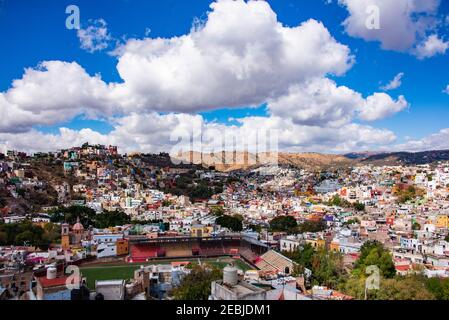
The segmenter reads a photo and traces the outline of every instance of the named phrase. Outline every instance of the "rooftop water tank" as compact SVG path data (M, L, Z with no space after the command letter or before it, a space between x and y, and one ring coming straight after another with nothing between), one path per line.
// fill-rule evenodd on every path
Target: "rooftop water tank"
M51 266L52 267L47 268L47 279L51 280L52 279L56 279L57 275L57 269L55 267Z
M235 267L231 266L226 266L223 270L223 282L225 285L234 286L238 284L238 271Z

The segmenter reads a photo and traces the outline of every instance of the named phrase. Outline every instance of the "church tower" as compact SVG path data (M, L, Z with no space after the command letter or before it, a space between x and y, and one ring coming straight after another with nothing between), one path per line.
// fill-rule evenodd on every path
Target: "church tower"
M63 223L61 227L61 244L63 249L66 249L70 248L70 239L69 228L69 224L65 223Z

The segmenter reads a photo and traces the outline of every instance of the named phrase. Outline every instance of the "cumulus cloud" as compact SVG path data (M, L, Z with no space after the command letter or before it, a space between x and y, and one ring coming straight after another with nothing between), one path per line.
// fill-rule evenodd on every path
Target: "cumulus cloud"
M28 68L21 79L15 80L11 89L2 94L1 107L3 112L9 110L10 117L2 119L2 130L27 129L36 124L51 124L66 120L80 113L95 115L102 113L109 114L114 111L125 114L135 111L190 112L227 107L256 106L286 93L291 85L303 82L312 77L321 77L329 74L342 75L352 66L353 58L348 47L337 42L320 22L309 20L296 27L285 27L277 21L276 15L265 1L235 1L221 0L211 4L211 11L206 22L193 28L188 35L166 39L130 39L119 51L117 68L123 82L106 84L99 76L89 76L83 68L74 62L45 61L36 69ZM19 125L19 119L25 122Z
M384 93L376 93L367 98L363 106L359 111L359 118L366 121L373 121L382 119L388 117L405 109L409 107L409 103L406 101L405 97L401 95L396 101L394 100L388 95Z
M439 38L438 35L434 34L427 37L427 38L424 42L417 46L416 51L415 50L416 55L419 59L423 59L431 57L438 55L445 54L446 52L449 47L449 41L445 41Z
M410 140L402 144L396 145L395 148L397 150L415 152L423 151L427 151L431 148L433 150L444 150L449 149L449 128L445 128L436 133L427 136L421 139L414 140Z
M0 144L4 147L38 151L70 146L86 142L118 145L123 152L136 151L153 152L166 151L176 143L176 139L201 132L208 141L202 146L224 148L216 136L224 136L233 139L253 138L260 127L278 131L280 147L287 150L306 151L342 152L372 148L377 145L391 143L396 138L391 131L353 123L354 118L372 122L403 110L409 105L402 95L396 100L384 93L376 93L365 98L359 93L347 87L337 85L328 75L341 76L353 66L354 59L348 47L336 41L322 23L311 19L291 28L281 24L266 1L220 0L213 3L206 21L194 26L188 34L171 38L159 38L131 39L115 51L118 62L117 69L122 81L117 83L105 83L99 75L89 75L77 62L46 61L36 68L28 68L21 79L15 80L9 90L0 94ZM234 119L238 125L227 125L205 121L203 117L193 113L203 110L248 106L258 106L266 103L268 107L269 116ZM107 118L115 129L105 135L88 129L78 131L62 128L58 134L45 134L35 130L38 125L52 125L67 121L79 115L94 119Z
M286 27L281 24L267 2L263 1L230 1L222 0L211 4L211 11L206 22L196 26L188 35L166 39L132 39L116 51L119 56L117 69L124 82L122 92L128 99L124 106L143 108L150 106L154 109L164 111L170 105L171 111L188 112L211 109L219 107L254 106L263 104L267 99L283 95L291 84L305 81L311 77L324 76L328 74L342 75L352 66L353 58L348 47L337 42L321 22L309 20L295 27Z
M415 54L419 57L430 57L441 52L441 48L432 50L420 49L422 47L426 48L426 44L430 39L431 41L428 45L435 45L437 37L431 38L426 36L428 32L434 32L441 21L437 15L441 0L339 0L340 5L344 6L348 10L349 15L343 23L347 33L351 36L361 38L367 41L379 41L383 49L407 52ZM379 9L379 16L380 28L367 28L367 22L370 16L368 9L374 6ZM422 56L422 50L428 52Z
M345 86L337 86L335 82L326 78L321 78L308 82L304 84L291 87L288 94L271 101L267 104L271 114L285 118L290 117L294 123L302 125L308 125L338 127L347 124L356 117L366 121L373 121L385 118L403 110L409 105L402 95L397 101L393 100L389 95L382 93L376 93L370 96L365 99L361 94Z
M392 80L386 85L381 87L381 90L388 91L393 90L399 88L402 84L402 79L404 75L405 74L401 72L395 76L393 80Z
M114 101L111 87L102 81L99 75L91 76L80 66L76 62L45 61L36 68L27 68L21 79L14 80L10 89L4 93L0 93L0 132L10 131L15 132L28 130L35 125L49 125L68 120L82 113L91 118L100 117L113 114Z
M90 129L75 130L63 128L56 134L43 133L33 129L27 132L13 134L9 133L0 133L0 149L4 151L10 149L26 150L30 152L41 151L47 151L79 145L85 142L119 145L120 152L133 152L190 151L217 152L225 150L249 151L253 152L260 151L262 146L259 139L262 135L271 134L277 137L275 149L290 151L343 152L369 150L378 146L392 143L396 137L390 130L377 129L367 126L349 123L340 127L327 127L299 125L290 120L277 117L249 117L238 119L239 125L227 126L223 124L212 122L206 122L201 115L173 114L160 115L156 113L142 114L134 113L117 121L113 130L107 134L101 134ZM272 150L273 144L265 144L266 150Z
M98 19L96 20L90 20L87 28L82 28L77 31L77 35L80 41L81 48L91 53L92 53L106 49L109 45L109 43L113 38L108 31L106 21L103 19Z
M447 85L445 89L444 88L443 92L449 94L449 85Z

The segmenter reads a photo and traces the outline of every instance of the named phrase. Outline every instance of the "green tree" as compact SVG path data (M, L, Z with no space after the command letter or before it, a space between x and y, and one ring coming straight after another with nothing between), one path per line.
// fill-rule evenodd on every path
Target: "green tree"
M7 233L2 231L1 233L0 231L0 245L7 245L8 243L8 237Z
M205 182L201 181L198 185L193 188L189 193L189 197L193 200L197 200L208 199L214 194L214 192Z
M342 199L338 194L334 196L333 197L328 203L329 206L336 206L345 208L349 208L351 207L351 203L348 201L344 199Z
M100 228L105 228L117 226L121 226L126 224L130 224L131 220L129 216L123 212L119 211L114 211L110 212L108 211L103 212L103 213L96 215L95 220L95 227Z
M175 300L207 300L211 293L211 283L222 278L222 272L217 268L204 267L196 265L192 267L191 272L184 277L178 287L174 289L173 293Z
M298 225L297 230L300 233L310 232L314 233L319 232L326 230L327 226L325 221L324 220L321 220L317 221L306 221Z
M413 230L417 231L415 230L419 230L421 229L421 225L419 223L415 222L414 222L412 226L412 230Z
M92 209L84 206L72 206L68 207L60 207L48 213L51 215L51 222L61 223L66 222L70 224L75 224L78 217L82 225L86 227L89 226L94 225L95 220L96 216L96 212Z
M291 233L295 232L298 225L295 218L291 216L280 216L276 217L270 221L270 227L271 231L278 232L286 232Z
M225 215L218 217L216 220L216 224L217 224L224 228L227 228L233 231L238 232L242 231L243 229L243 224L241 218L242 217L234 216L230 216Z
M310 243L306 243L305 245L292 252L290 252L284 251L283 254L295 262L300 266L299 270L301 274L304 270L304 268L310 269L311 271L312 267L312 262L315 251L311 244Z
M364 274L367 267L372 265L376 265L380 270L381 275L386 278L392 278L396 275L396 270L390 253L380 242L376 241L366 241L361 248L361 252L360 256L355 265L354 272L360 274Z
M382 279L381 281L379 290L374 292L374 299L379 300L434 300L434 295L426 288L425 283L420 277L414 276L407 276L405 277L400 277L392 279Z
M164 199L162 202L162 206L164 207L168 207L172 205L172 202L170 200Z
M312 275L313 283L319 285L323 285L333 289L337 288L339 284L344 273L343 262L343 258L341 254L337 252L332 251L328 251L324 249L320 249L312 256Z
M354 203L353 206L356 211L365 211L365 206L364 204L357 201L357 202Z
M262 232L262 226L253 224L249 224L251 225L248 225L248 229L249 229L255 232L260 233Z
M34 244L36 240L35 236L32 231L26 230L28 231L24 231L16 235L15 240L15 244L18 245L23 245L24 242L29 242L30 244Z
M215 206L210 208L210 213L215 216L219 217L224 215L224 210L222 206Z
M351 219L343 223L343 226L346 226L354 224L360 224L360 220L358 218L354 218L352 219Z
M445 278L446 279L440 278L430 278L425 280L426 282L426 287L434 296L437 300L449 300L449 279Z

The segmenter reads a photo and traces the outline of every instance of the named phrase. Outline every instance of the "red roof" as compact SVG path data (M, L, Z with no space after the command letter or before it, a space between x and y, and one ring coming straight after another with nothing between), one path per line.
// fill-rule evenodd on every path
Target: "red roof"
M399 266L395 266L396 270L401 271L406 271L410 270L410 265L397 265Z
M54 279L47 279L46 275L42 277L37 277L38 282L42 285L41 286L45 288L52 287L64 286L68 277L64 276L65 277L58 277Z

